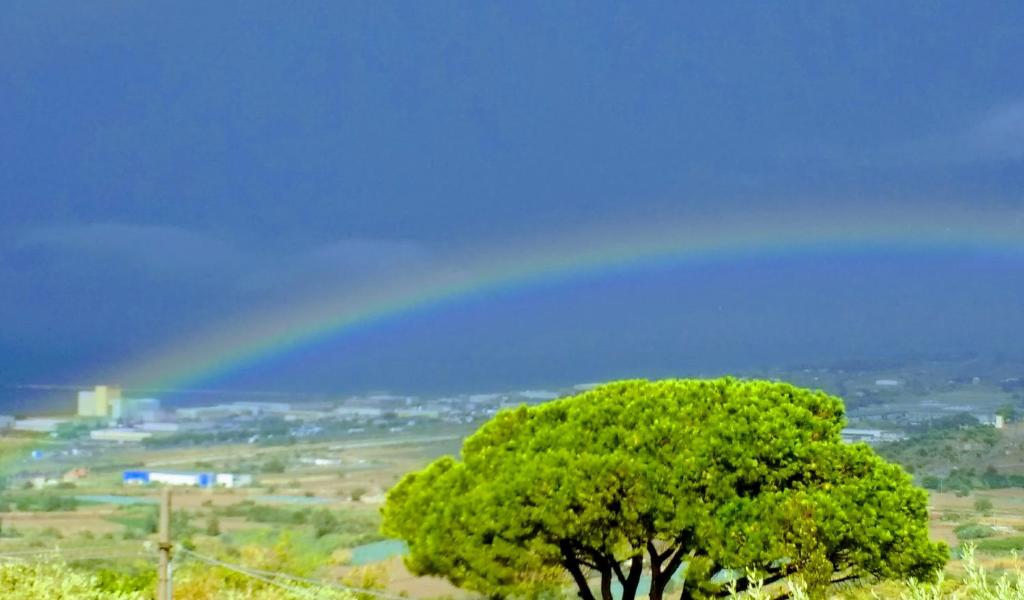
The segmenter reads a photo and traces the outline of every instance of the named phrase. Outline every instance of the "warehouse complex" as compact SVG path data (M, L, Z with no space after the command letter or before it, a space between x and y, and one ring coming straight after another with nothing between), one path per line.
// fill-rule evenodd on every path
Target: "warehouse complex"
M137 485L158 484L206 488L219 487L231 488L248 486L252 484L252 476L247 474L175 471L126 470L123 474L123 483L127 485Z

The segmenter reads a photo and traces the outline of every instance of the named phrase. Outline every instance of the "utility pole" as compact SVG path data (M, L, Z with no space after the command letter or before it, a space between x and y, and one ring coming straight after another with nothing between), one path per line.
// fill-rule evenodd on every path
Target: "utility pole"
M160 506L158 536L158 546L159 556L156 600L172 600L171 583L169 576L170 553L172 545L170 539L171 494L170 488L165 486L162 490Z

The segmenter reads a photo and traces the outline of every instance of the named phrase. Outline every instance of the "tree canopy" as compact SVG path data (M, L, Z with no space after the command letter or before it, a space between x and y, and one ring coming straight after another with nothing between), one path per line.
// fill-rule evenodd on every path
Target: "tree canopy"
M610 599L617 580L623 600L635 599L646 572L651 600L660 600L671 581L685 571L682 598L725 595L725 580L742 590L757 578L767 583L798 575L813 592L841 580L864 577L930 579L946 560L947 548L927 538L926 496L898 466L887 463L866 446L842 444L840 432L845 423L843 403L834 396L781 383L726 378L711 380L620 381L546 404L502 411L465 441L461 460L444 456L421 471L409 474L390 492L383 510L385 533L408 541L407 564L414 573L443 576L457 585L497 597L534 597L575 583L583 600Z

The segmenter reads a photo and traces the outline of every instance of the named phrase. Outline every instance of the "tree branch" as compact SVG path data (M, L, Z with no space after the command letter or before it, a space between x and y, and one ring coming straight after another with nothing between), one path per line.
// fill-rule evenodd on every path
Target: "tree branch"
M563 565L569 572L578 588L578 595L581 600L597 600L590 589L589 583L580 566L581 562L567 543L562 543L560 547L563 557Z
M686 554L687 550L685 546L679 546L666 564L665 562L660 574L661 580L658 582L666 586L668 582L674 575L683 562L683 558Z
M657 549L652 541L647 541L647 551L650 558L651 569L652 575L652 579L657 580L658 577L661 571L661 564L663 560L662 555L658 553Z
M643 554L637 554L630 559L630 569L626 581L623 582L623 589L622 600L634 600L636 595L643 569Z
M621 568L620 564L613 560L611 563L613 571L621 584L625 585L627 578Z

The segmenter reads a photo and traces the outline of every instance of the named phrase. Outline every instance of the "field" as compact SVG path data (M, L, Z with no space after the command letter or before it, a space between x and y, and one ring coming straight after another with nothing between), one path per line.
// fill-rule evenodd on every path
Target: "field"
M172 533L176 545L235 564L359 587L371 587L416 598L472 597L442 580L412 576L401 562L402 545L379 534L379 509L385 494L402 476L445 454L458 454L462 439L480 424L463 425L428 423L397 433L382 429L339 436L331 441L294 439L285 442L193 445L155 449L133 444L115 445L27 436L0 438L0 474L7 486L0 493L0 557L61 557L73 564L113 570L139 577L152 577L158 487L123 485L123 470L140 469L245 473L254 475L254 485L235 489L174 487ZM783 378L846 395L852 425L908 432L909 439L877 447L884 456L905 466L919 484L930 488L929 525L933 538L945 541L954 551L947 570L952 578L962 575L961 550L966 542L976 545L978 563L996 573L1008 568L1013 552L1024 550L1024 424L1014 423L1000 430L974 423L917 426L922 415L956 416L957 410L939 410L935 405L971 410L966 415L989 415L1020 398L993 382L1001 372L976 383L976 377L949 379L941 367L859 373L839 370L804 370ZM897 389L879 389L876 381L887 377L904 382Z
M379 507L385 493L404 473L422 466L439 455L457 453L465 431L359 439L355 441L261 447L242 446L149 450L134 446L90 458L90 470L84 477L40 490L11 488L0 496L0 555L21 556L58 550L60 555L76 561L138 555L154 536L159 487L123 485L121 481L122 466L129 465L190 470L245 472L257 474L255 486L233 489L174 488L172 500L177 522L175 541L212 555L244 557L263 551L279 550L283 557L261 557L261 566L323 579L405 592L414 598L461 595L445 581L413 577L403 566L395 543L380 544ZM44 440L0 438L4 451L24 455L28 446L46 445ZM68 466L66 456L52 459L63 468ZM54 467L43 459L37 464L40 470Z
M439 455L458 453L459 434L363 439L357 442L305 444L269 447L227 446L208 449L148 450L130 447L100 461L81 480L43 491L13 490L5 493L8 511L1 514L0 555L57 550L71 561L140 556L146 541L152 539L158 488L123 486L119 464L168 465L176 469L236 470L247 466L259 473L256 486L236 489L175 488L172 502L182 524L175 540L207 553L251 558L259 550L258 564L324 580L376 587L418 598L469 596L441 580L412 576L397 555L401 546L380 538L378 509L386 490L406 472L420 467ZM1024 496L1019 488L962 492L931 492L930 525L933 536L955 548L968 539L978 546L978 561L995 572L1005 567L1013 549L1024 550ZM75 506L61 510L17 509L18 502L45 496L75 499ZM313 514L324 510L334 516L334 524L318 525ZM3 440L6 449L23 451L26 441ZM954 576L962 570L954 559L948 569ZM133 569L149 569L144 561L131 564Z

